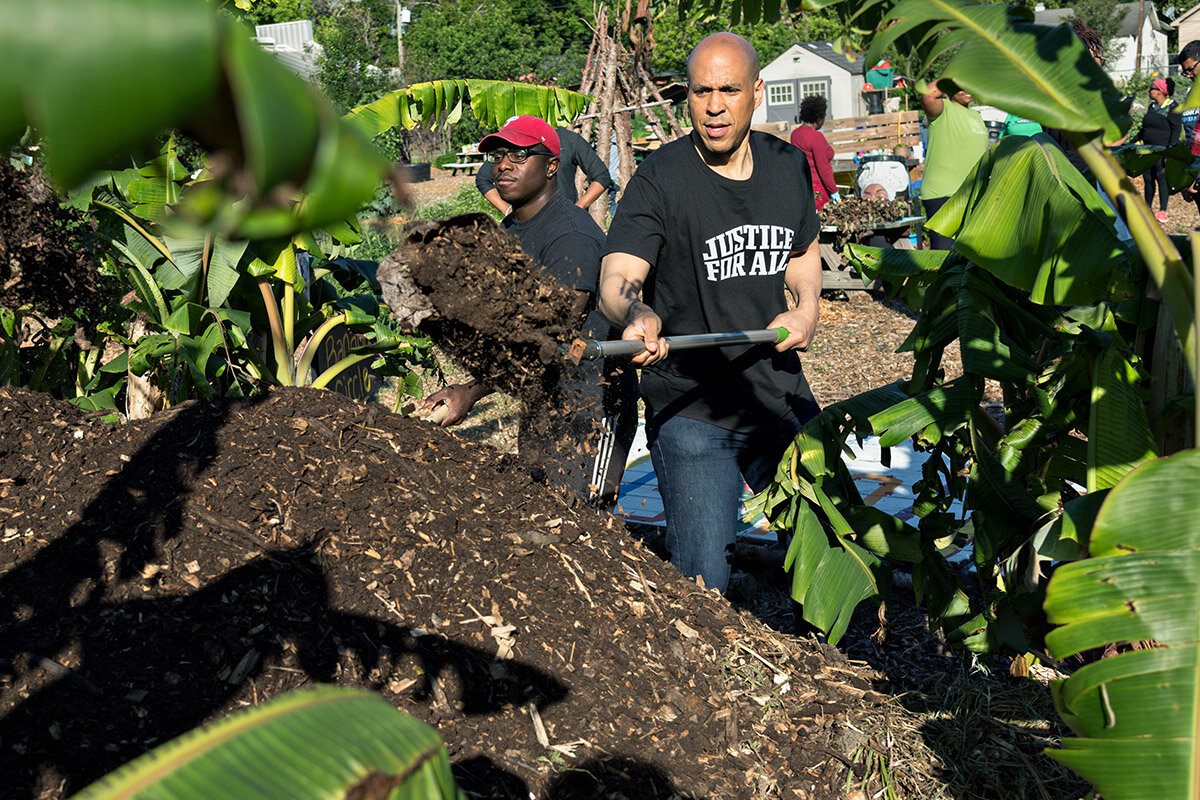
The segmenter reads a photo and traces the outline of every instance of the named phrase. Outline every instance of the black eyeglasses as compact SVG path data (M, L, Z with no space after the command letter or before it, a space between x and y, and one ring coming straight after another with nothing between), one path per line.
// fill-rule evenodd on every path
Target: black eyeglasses
M1194 61L1191 66L1187 66L1181 65L1181 74L1189 79L1195 77L1197 66L1200 66L1200 62L1196 62Z
M523 164L530 156L539 155L553 157L553 153L546 151L531 150L522 148L514 150L493 150L488 152L485 156L487 161L496 164L500 163L506 156L513 164Z

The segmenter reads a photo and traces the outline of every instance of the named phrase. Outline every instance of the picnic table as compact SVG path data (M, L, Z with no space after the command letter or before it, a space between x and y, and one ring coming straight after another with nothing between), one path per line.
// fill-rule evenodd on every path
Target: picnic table
M477 145L470 145L459 150L455 155L456 161L444 165L443 169L449 169L454 177L460 171L464 171L468 174L473 174L484 162L486 155L478 151Z
M864 284L860 275L843 257L837 245L838 226L824 224L821 228L818 240L823 269L823 289L848 290L867 290L875 286ZM922 216L908 216L892 221L880 222L855 233L856 238L865 238L877 233L898 236L906 229L915 226L919 237L921 224L926 218Z

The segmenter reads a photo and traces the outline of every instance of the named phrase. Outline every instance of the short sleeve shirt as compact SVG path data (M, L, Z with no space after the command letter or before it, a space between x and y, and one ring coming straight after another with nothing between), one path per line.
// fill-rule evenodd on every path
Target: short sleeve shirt
M652 264L642 298L662 318L664 335L762 329L787 308L784 278L791 253L805 251L819 231L806 155L785 141L764 133L750 132L753 176L738 182L715 173L702 160L691 137L673 141L648 156L630 181L609 231L605 253L628 253ZM793 417L806 421L819 410L805 381L798 352L777 353L771 344L676 351L642 371L641 390L647 403L657 415L679 414L730 430L747 432L767 428Z
M951 196L956 192L988 148L989 140L987 128L979 112L946 99L943 104L943 111L929 123L928 151L921 191L922 197L931 199Z

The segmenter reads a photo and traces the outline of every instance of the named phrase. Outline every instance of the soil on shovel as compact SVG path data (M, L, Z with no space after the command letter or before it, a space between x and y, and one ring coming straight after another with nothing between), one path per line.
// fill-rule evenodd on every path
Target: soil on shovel
M317 681L370 688L440 731L468 796L488 798L844 798L849 787L877 791L870 752L894 752L911 724L895 725L906 714L869 689L863 672L831 647L778 635L713 592L702 590L638 543L612 518L572 506L554 491L534 483L514 460L436 427L319 390L277 389L250 400L189 402L147 420L116 426L90 420L74 407L25 390L0 389L0 768L6 797L61 797L194 726ZM905 781L894 766L888 781Z
M398 252L381 262L378 273L386 303L400 322L418 326L431 337L480 383L537 404L559 379L565 360L565 347L578 335L582 308L577 294L557 281L526 254L517 239L505 232L484 214L469 214L438 222L417 223Z

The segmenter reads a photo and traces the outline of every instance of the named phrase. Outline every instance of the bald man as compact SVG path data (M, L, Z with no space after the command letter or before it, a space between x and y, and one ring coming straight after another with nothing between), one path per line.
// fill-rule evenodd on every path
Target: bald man
M728 32L705 37L690 54L688 103L694 128L690 135L663 146L645 160L630 182L608 233L600 284L600 308L626 339L644 339L646 350L633 360L642 368L640 389L646 405L647 438L666 513L668 547L672 562L687 576L700 576L709 588L727 589L743 479L756 491L765 488L799 426L820 411L802 372L799 353L808 347L816 331L821 275L817 236L819 230L807 158L786 141L750 130L751 118L765 94L756 51L745 39ZM660 336L766 328L780 327L788 331L780 343L672 352ZM789 311L785 289L796 303Z

